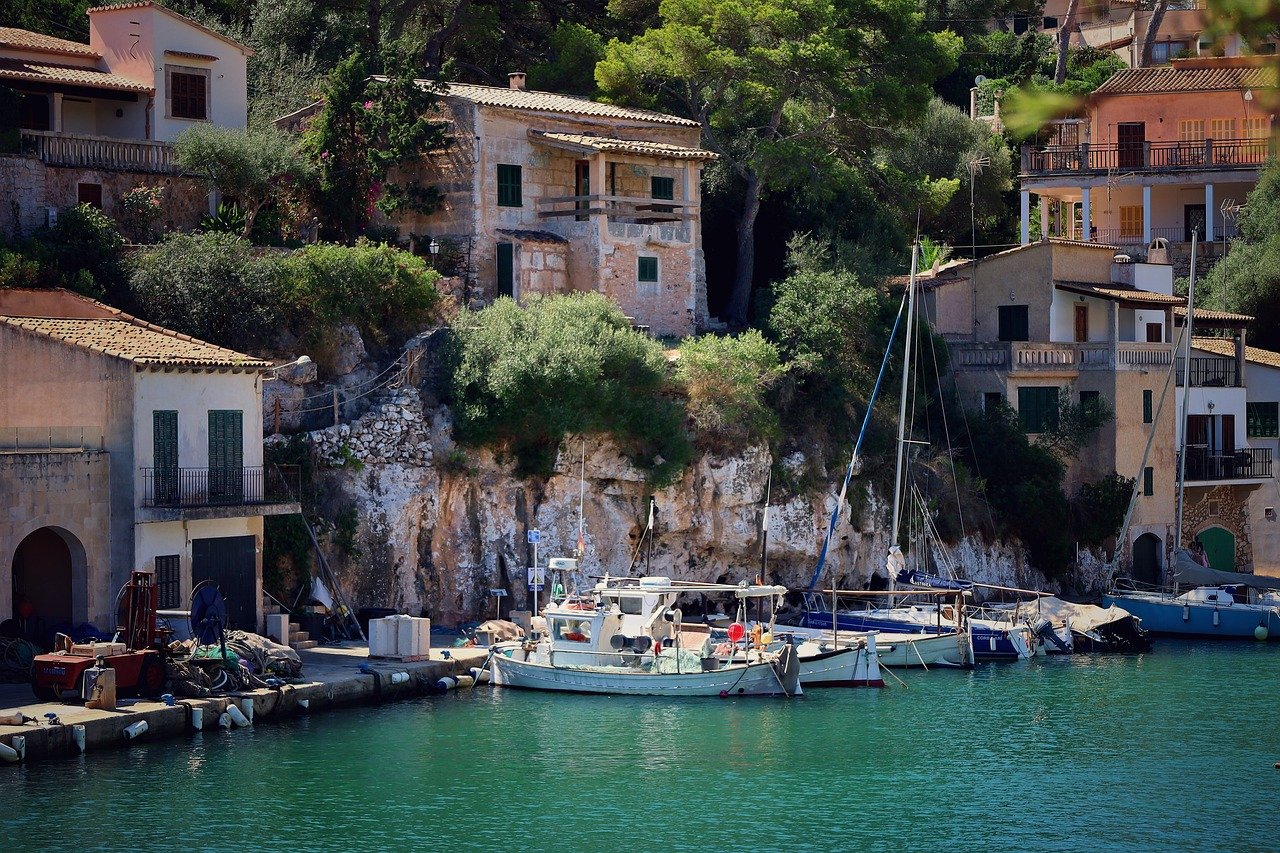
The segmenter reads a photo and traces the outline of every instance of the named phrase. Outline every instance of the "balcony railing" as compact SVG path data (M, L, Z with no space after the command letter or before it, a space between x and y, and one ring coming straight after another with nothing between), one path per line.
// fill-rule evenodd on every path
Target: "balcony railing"
M102 431L99 427L77 426L42 426L38 427L0 427L0 453L25 453L103 450L105 446Z
M1081 144L1077 146L1022 146L1021 169L1023 175L1040 175L1146 171L1197 171L1262 166L1275 151L1269 139L1234 139L1220 140L1206 139L1192 142L1145 142L1134 144Z
M1249 479L1266 479L1272 477L1272 452L1270 448L1247 448L1238 450L1233 453L1220 453L1201 445L1188 445L1186 449L1186 481L1215 481Z
M1194 357L1190 358L1190 379L1192 387L1240 387L1240 379L1238 364L1235 359L1216 357ZM1179 356L1175 370L1178 385L1182 387L1186 373L1186 359Z
M1171 345L1160 343L1123 342L1079 343L995 342L981 343L957 342L952 344L954 367L959 370L1046 371L1140 370L1155 367L1168 367L1173 357Z
M299 499L300 470L293 466L259 467L237 468L142 468L143 490L142 503L143 507L188 508L291 503Z
M545 219L571 216L584 217L603 215L613 221L636 224L647 224L696 219L698 215L698 205L678 199L672 200L597 194L541 198L537 202L538 216Z
M24 149L32 153L46 165L80 168L159 173L175 173L179 171L174 162L172 145L164 142L29 130L23 129L21 133Z

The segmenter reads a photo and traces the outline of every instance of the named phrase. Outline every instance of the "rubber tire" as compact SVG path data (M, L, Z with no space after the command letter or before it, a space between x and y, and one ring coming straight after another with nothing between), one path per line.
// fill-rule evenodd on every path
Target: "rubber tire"
M164 665L158 655L148 655L141 665L139 672L138 681L133 692L139 697L150 698L157 698L163 693L166 680Z
M48 686L42 686L32 683L32 691L36 698L42 702L51 702L56 703L61 702L62 692L60 688Z

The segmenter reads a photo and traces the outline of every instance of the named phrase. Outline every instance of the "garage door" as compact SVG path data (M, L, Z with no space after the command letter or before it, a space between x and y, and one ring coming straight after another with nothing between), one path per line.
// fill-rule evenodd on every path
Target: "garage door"
M229 628L256 631L256 582L256 538L251 536L196 539L192 541L192 587L207 579L217 583L227 603Z

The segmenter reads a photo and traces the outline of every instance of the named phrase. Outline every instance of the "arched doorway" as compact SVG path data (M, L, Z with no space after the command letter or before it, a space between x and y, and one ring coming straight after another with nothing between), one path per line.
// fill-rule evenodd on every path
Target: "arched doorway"
M75 612L75 580L83 573L84 551L78 540L71 534L58 528L44 527L29 534L20 542L14 554L12 566L12 590L13 614L24 626L24 633L42 643L54 626L71 623Z
M1160 538L1153 533L1147 532L1138 537L1134 542L1133 551L1133 575L1134 579L1145 584L1160 585L1162 574L1162 547Z
M1232 572L1236 571L1235 536L1229 531L1221 527L1214 526L1201 531L1197 537L1204 547L1210 566L1215 569Z

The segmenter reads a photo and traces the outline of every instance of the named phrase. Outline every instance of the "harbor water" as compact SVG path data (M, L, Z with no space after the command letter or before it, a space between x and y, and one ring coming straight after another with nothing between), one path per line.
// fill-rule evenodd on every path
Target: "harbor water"
M285 722L20 767L0 767L0 849L7 851L188 849L211 850L546 850L573 853L659 849L780 850L1259 850L1280 848L1280 729L1276 716L1280 658L1277 644L1162 642L1142 656L1082 656L983 666L973 672L900 672L907 685L878 690L814 690L798 700L674 700L541 694L485 687L370 709L339 712Z

